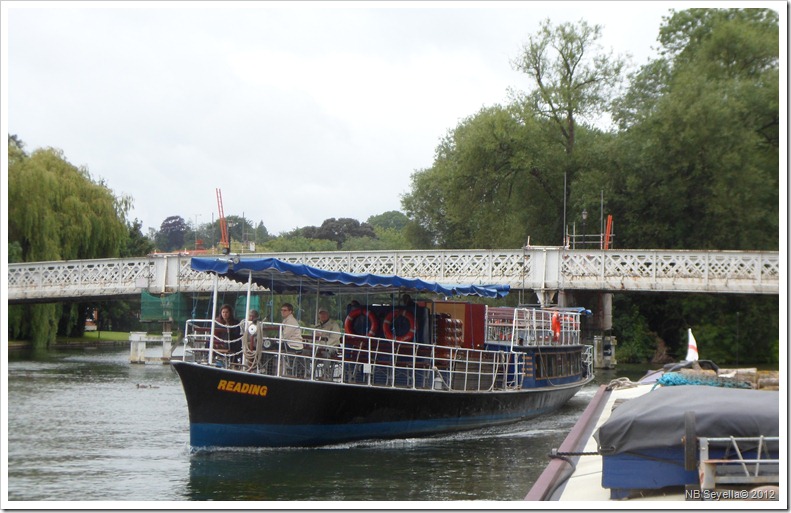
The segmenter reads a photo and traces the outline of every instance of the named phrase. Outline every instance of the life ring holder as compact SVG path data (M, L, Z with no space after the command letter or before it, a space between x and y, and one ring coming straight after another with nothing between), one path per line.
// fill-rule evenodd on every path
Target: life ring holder
M403 309L395 309L387 314L383 322L383 331L386 339L394 339L401 342L408 342L413 341L416 327L414 315L409 310ZM391 327L394 320L399 317L403 317L408 320L410 329L404 334L396 337L394 337L394 333Z
M363 314L368 318L369 331L364 336L371 337L375 336L378 328L378 321L374 313L365 308L359 307L349 312L344 322L344 330L347 335L356 335L361 336L364 334L359 334L354 331L354 321Z

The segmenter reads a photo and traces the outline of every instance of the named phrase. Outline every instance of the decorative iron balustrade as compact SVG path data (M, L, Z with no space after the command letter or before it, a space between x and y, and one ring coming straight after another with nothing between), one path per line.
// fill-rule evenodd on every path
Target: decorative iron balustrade
M515 289L542 291L583 289L587 290L779 294L780 261L778 252L725 251L635 250L571 250L554 247L529 247L521 250L475 250L275 253L264 255L295 263L301 263L328 270L403 276L447 283L468 284L506 284ZM151 293L188 292L207 292L212 290L213 276L191 271L189 255L169 254L138 258L86 260L8 264L8 299L10 303L30 301L50 301L102 296L134 296L145 290ZM221 291L241 290L243 285L221 278Z

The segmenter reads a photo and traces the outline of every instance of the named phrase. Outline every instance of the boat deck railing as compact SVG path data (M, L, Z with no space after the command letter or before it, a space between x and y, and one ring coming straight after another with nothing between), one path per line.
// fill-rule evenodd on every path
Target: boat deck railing
M235 326L224 326L210 320L191 319L186 322L185 337L185 360L254 373L295 379L388 387L443 390L484 391L521 389L523 385L524 375L521 370L528 357L525 353L511 352L508 345L503 345L501 350L488 350L395 340L341 333L334 333L339 337L337 346L326 342L332 332L311 328L302 328L302 339L298 341L283 340L283 324L260 321L252 326L246 320ZM216 334L222 330L233 330L240 335L232 340L219 339ZM302 351L294 351L288 345L302 344Z
M488 329L487 338L491 340L512 341L516 345L531 346L556 345L578 345L581 339L580 320L581 315L577 312L529 308L489 307L487 311L487 323Z
M771 456L771 452L776 452L779 445L779 437L725 437L719 438L699 437L699 469L701 489L712 490L718 485L724 485L747 484L751 485L774 484L779 483L779 459ZM726 447L726 456L722 458L710 458L710 450L714 447ZM774 446L774 451L769 449Z

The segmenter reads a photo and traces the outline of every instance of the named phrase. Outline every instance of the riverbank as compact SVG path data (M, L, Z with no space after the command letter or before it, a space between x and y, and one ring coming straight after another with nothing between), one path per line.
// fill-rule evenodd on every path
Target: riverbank
M59 338L48 346L51 349L86 347L108 347L125 345L129 343L129 332L97 331L95 332L86 332L83 337L65 337ZM32 348L32 344L30 341L18 340L9 340L8 347L10 351L24 351Z

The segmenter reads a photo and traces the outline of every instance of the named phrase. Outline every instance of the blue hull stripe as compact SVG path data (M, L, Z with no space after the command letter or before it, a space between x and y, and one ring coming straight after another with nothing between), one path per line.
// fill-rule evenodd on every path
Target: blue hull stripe
M492 416L379 423L320 425L237 424L192 423L190 427L191 446L196 447L279 447L333 444L366 439L401 438L456 431L509 423L541 415L555 408L532 410L529 414Z

